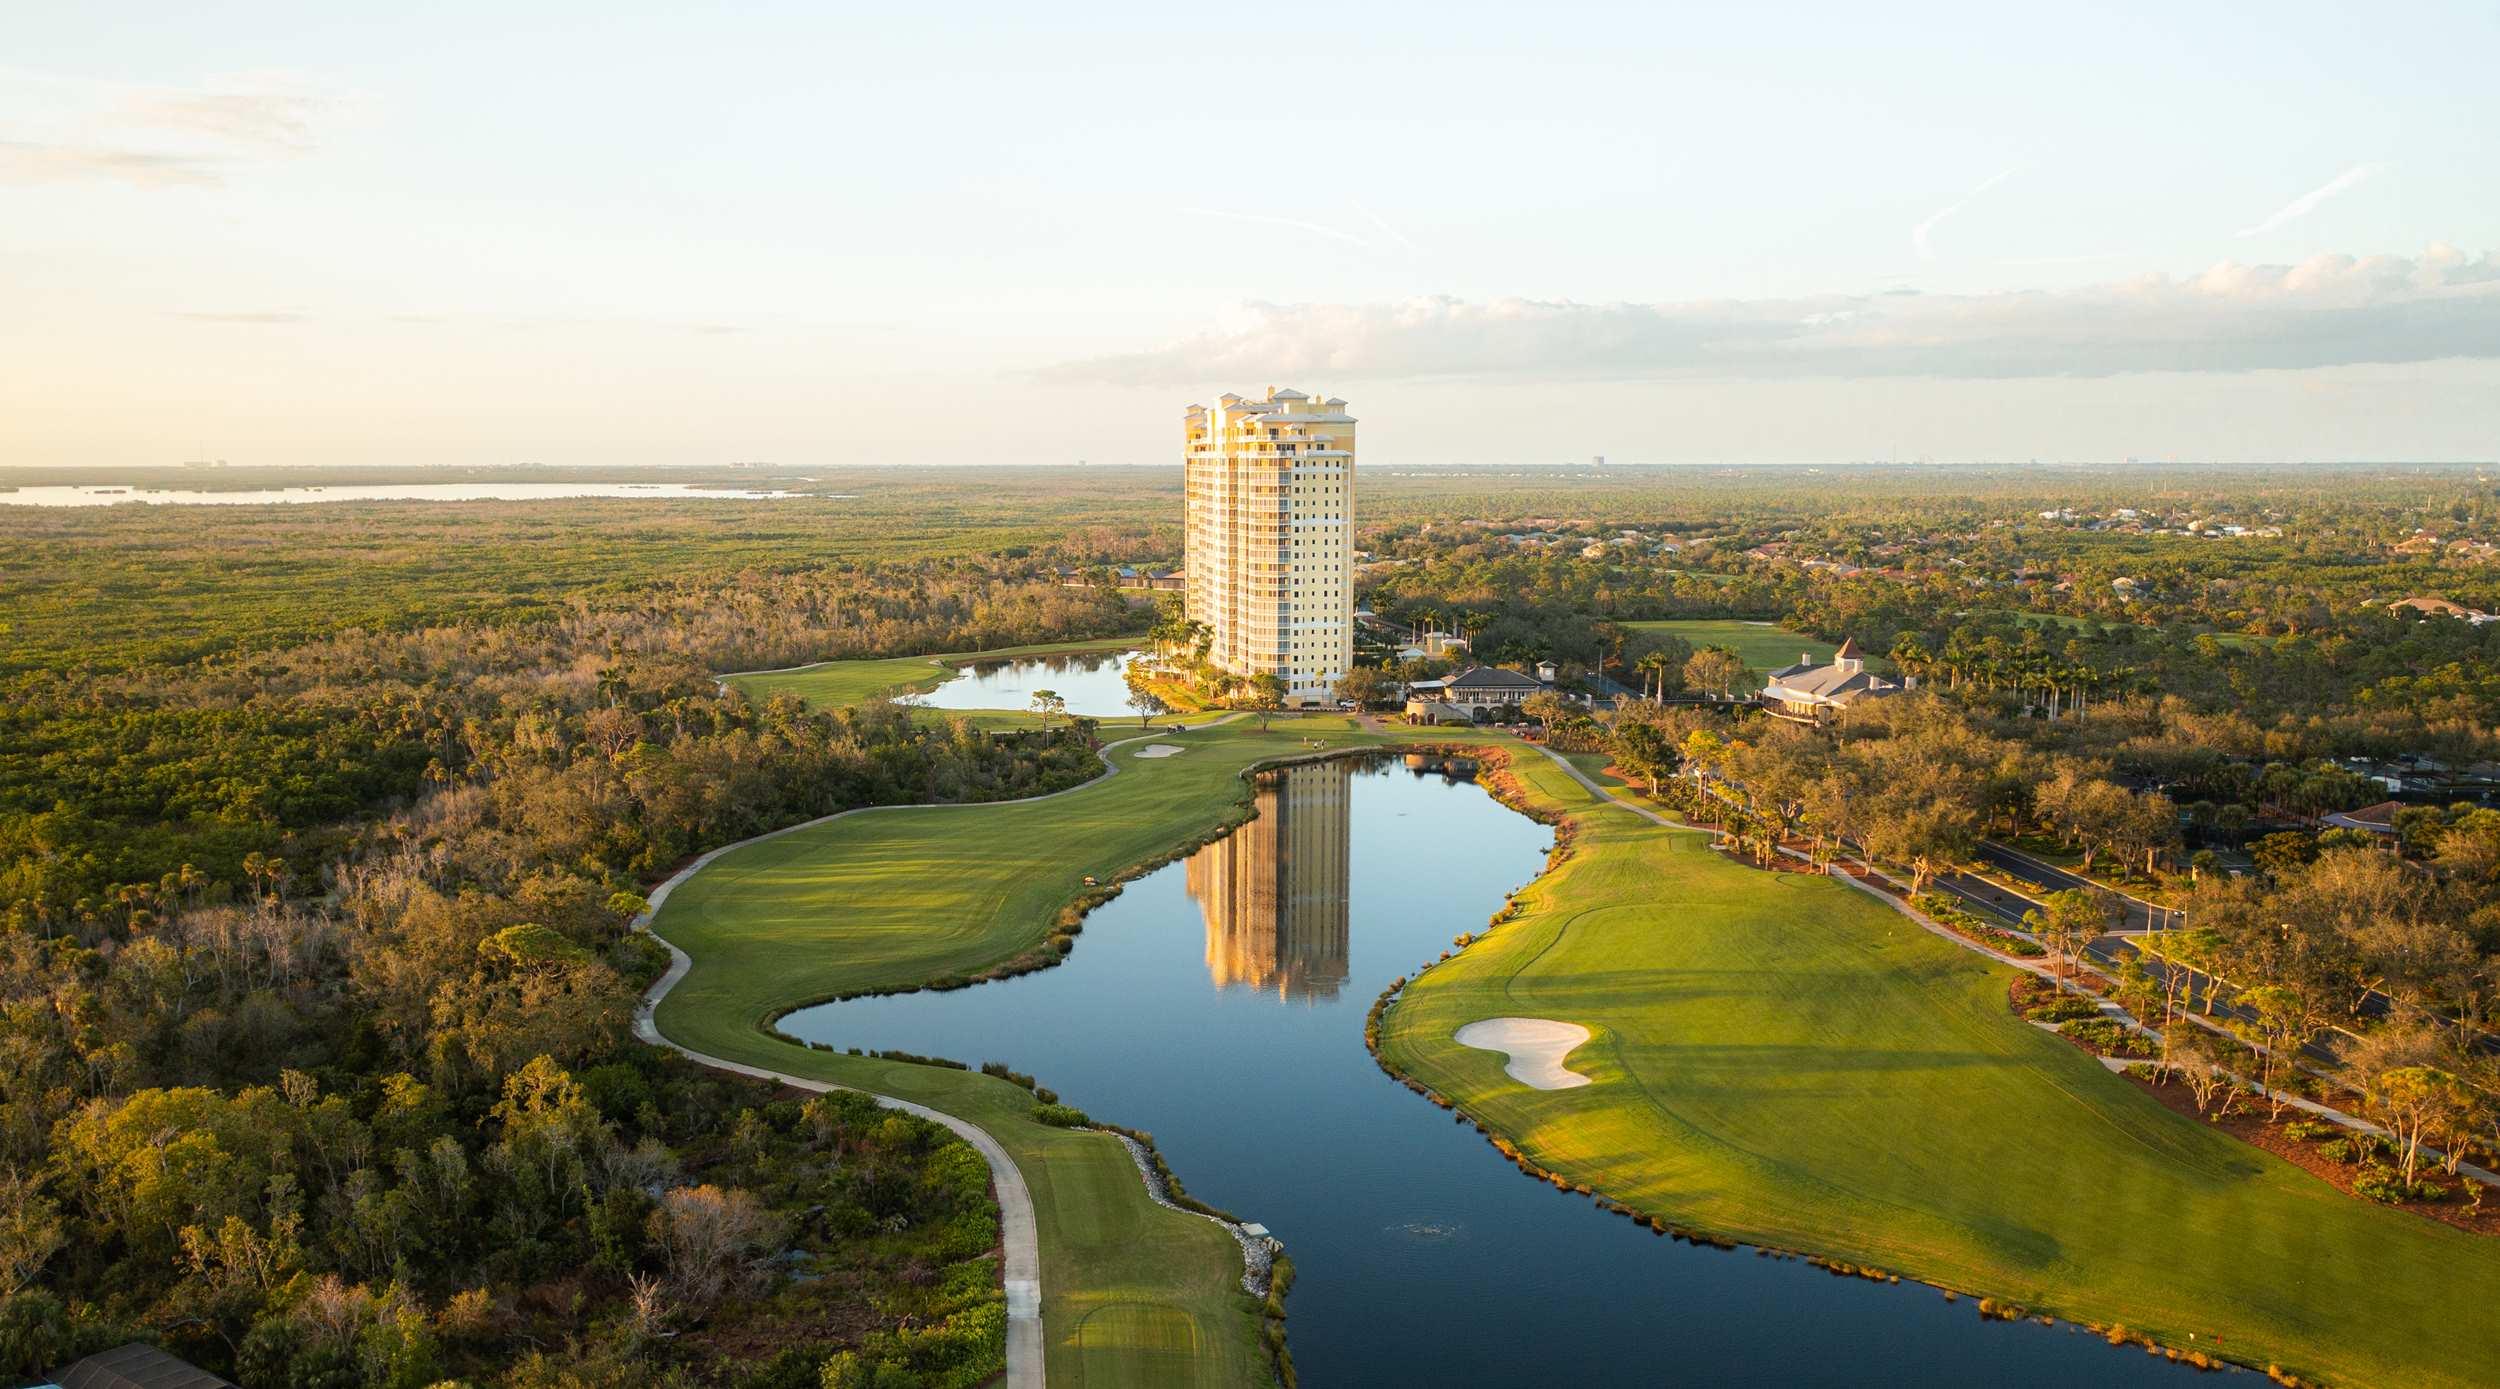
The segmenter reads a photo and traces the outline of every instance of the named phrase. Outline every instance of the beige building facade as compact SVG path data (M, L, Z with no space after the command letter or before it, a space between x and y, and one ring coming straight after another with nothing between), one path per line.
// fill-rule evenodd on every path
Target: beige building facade
M1355 493L1355 421L1341 398L1315 399L1299 391L1271 389L1258 401L1227 393L1214 406L1192 405L1185 412L1187 614L1211 632L1209 660L1242 677L1271 673L1283 680L1291 704L1327 704L1352 662L1352 523Z

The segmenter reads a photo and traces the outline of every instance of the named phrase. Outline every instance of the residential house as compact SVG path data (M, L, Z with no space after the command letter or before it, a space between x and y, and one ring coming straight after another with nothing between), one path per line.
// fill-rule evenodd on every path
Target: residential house
M2493 614L2482 612L2445 599L2417 595L2388 604L2389 611L2402 615L2409 612L2417 617L2442 616L2466 621L2477 626L2500 619Z
M2357 830L2384 837L2391 842L2399 835L2395 823L2396 812L2404 808L2400 802L2390 800L2349 811L2330 812L2320 817L2320 823L2329 827Z

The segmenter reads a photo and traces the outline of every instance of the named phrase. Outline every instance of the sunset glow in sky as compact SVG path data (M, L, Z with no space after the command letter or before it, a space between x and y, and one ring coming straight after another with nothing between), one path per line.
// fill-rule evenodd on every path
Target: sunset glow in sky
M2020 7L1321 6L321 5L47 6L0 31L0 464L329 463L1172 463L1185 402L1285 382L1362 401L1366 464L2040 459L2500 458L2500 10L2488 4Z

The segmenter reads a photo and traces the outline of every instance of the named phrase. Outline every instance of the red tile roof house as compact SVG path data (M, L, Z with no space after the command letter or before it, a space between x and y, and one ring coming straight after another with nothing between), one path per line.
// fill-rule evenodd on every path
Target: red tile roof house
M2401 803L2391 800L2354 810L2328 813L2320 817L2321 824L2337 828L2353 829L2393 838L2399 833L2393 821L2396 813L2404 808Z

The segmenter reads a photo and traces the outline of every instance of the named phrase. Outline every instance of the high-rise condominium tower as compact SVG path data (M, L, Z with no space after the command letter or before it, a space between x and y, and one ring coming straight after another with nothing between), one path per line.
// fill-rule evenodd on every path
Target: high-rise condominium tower
M1227 392L1213 408L1192 404L1185 413L1187 614L1211 631L1210 659L1224 670L1245 676L1272 672L1284 681L1290 703L1333 702L1335 684L1349 669L1352 656L1351 548L1356 422L1341 399L1314 400L1300 391L1271 389L1257 402Z

